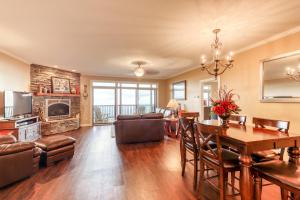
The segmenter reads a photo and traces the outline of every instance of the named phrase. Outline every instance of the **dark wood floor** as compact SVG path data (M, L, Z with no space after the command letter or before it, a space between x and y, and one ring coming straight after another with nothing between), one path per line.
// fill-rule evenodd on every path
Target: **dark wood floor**
M142 144L121 146L118 148L115 143L115 139L111 137L112 133L113 127L109 126L99 126L91 128L82 128L78 131L67 133L77 139L75 154L72 160L63 161L54 166L42 169L35 175L27 179L0 190L0 200L26 200L31 199L48 200L82 200L98 199L109 200L191 200L196 199L192 189L192 168L188 165L186 173L186 177L181 177L180 157L179 150L179 144L177 140L168 138L162 143ZM275 200L279 199L279 189L274 186L269 186L263 189L263 199L270 199Z

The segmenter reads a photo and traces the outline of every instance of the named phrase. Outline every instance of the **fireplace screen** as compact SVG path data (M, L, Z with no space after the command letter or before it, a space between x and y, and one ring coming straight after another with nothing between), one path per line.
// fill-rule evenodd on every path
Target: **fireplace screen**
M70 116L70 100L68 99L48 99L47 101L46 112L46 116L51 118L55 118L68 117Z

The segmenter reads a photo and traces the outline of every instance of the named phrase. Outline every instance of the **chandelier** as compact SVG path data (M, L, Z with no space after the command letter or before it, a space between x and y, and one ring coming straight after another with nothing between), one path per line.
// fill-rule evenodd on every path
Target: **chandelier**
M214 29L213 32L215 35L215 39L211 46L213 53L213 61L209 63L207 63L207 60L205 55L202 55L201 58L201 69L202 71L206 70L208 73L209 74L215 76L216 80L218 78L216 77L222 74L228 69L232 67L233 67L233 54L231 51L226 57L226 61L220 59L221 51L222 47L222 43L219 41L218 34L221 30L219 29Z
M285 74L289 77L288 78L298 82L300 82L300 71L295 72L297 71L293 68L287 67L286 69L287 73ZM300 69L300 64L299 67Z
M134 74L138 77L140 77L144 76L145 72L145 71L141 66L141 65L145 65L147 63L143 61L135 61L131 63L139 66L136 68L135 67Z

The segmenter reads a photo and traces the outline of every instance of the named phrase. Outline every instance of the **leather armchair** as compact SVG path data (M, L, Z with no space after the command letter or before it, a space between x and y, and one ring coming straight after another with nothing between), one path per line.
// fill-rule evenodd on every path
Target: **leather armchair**
M2 135L0 138L0 187L2 187L12 183L30 176L33 174L33 157L35 146L35 144L31 142L17 142L16 138L12 135Z

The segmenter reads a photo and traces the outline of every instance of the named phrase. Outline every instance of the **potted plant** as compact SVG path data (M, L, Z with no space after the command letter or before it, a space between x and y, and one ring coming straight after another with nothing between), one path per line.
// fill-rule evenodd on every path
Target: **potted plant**
M233 93L233 90L228 90L224 87L219 90L218 97L220 99L215 99L211 98L211 100L212 106L211 111L215 114L221 119L222 124L222 126L227 127L228 127L228 124L230 115L234 114L238 114L241 110L238 105L237 105L233 99L234 96L238 96L237 97L239 96Z

